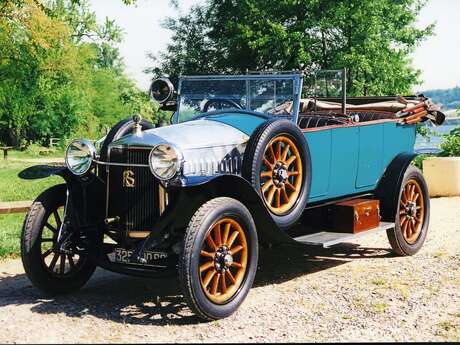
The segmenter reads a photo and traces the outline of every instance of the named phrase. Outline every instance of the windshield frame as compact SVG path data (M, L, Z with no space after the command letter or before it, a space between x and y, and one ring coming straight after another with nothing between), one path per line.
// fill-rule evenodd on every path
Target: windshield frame
M177 124L179 120L181 97L182 82L185 81L221 80L246 80L246 95L249 95L249 81L268 80L292 80L294 85L293 92L293 110L292 114L289 118L292 122L297 123L298 119L301 95L301 91L303 86L303 75L300 73L270 73L265 74L230 75L205 75L183 76L179 77L177 97L177 108L172 118L172 123ZM256 112L248 108L238 111L261 114L271 117L276 117L268 113ZM186 121L192 121L197 118L203 118L206 113L202 113ZM210 112L210 115L217 113L228 112L229 108L221 110ZM247 102L247 108L251 102ZM234 111L233 109L229 111Z

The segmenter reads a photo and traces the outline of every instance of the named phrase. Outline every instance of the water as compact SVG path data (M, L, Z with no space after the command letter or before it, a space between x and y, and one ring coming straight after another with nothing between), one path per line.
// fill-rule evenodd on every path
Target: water
M455 128L460 127L460 118L447 118L442 126L433 126L431 121L426 121L423 125L431 130L436 133L429 136L429 140L417 134L416 138L415 147L416 150L439 149L441 144L444 139L442 136L443 135L449 134L451 130Z

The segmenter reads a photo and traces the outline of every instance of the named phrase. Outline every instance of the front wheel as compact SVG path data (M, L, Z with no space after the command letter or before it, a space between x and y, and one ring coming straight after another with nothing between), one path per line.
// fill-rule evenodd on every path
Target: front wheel
M427 185L420 170L410 165L404 176L399 193L399 201L397 209L395 224L395 228L387 231L388 238L392 248L398 255L406 256L416 254L421 248L426 238L429 224L430 206L430 202Z
M35 287L47 294L52 295L70 292L80 288L87 282L93 273L96 266L77 248L78 244L74 243L67 253L61 253L56 248L58 233L64 218L64 209L66 201L66 185L57 185L43 192L33 203L24 222L21 238L21 256L25 272Z
M220 319L231 315L243 301L251 288L257 268L258 254L258 243L256 229L251 215L245 206L236 200L224 197L220 197L211 200L200 207L190 221L186 232L183 249L179 264L179 275L184 296L192 310L199 316L208 320Z

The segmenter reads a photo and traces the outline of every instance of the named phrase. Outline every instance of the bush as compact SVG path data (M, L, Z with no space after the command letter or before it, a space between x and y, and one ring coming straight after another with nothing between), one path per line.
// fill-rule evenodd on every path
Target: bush
M439 155L443 157L459 157L460 155L460 127L453 129L449 134L444 136L444 141L441 145L442 152Z

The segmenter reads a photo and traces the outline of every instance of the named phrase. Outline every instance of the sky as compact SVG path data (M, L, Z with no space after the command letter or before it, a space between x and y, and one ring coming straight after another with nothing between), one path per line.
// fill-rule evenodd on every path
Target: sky
M114 20L124 31L124 40L119 47L126 66L127 74L135 80L142 89L147 90L150 83L150 77L142 71L151 64L146 55L148 51L156 54L165 48L171 36L171 32L161 27L161 22L165 17L178 15L178 11L170 6L170 0L138 0L136 6L125 6L121 0L90 0L90 4L101 22L106 16ZM417 49L413 55L414 66L422 71L422 84L415 87L414 91L442 88L450 88L460 85L460 0L430 0L420 14L417 26L423 27L431 23L436 22L435 35L424 41ZM202 2L204 0L179 0L181 12L186 13L192 5Z

